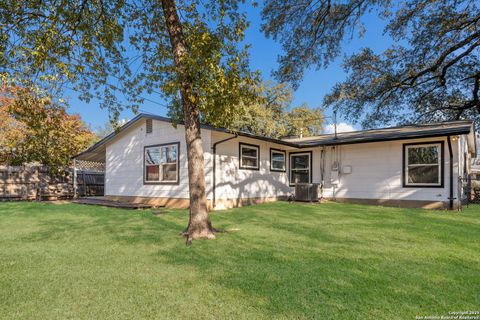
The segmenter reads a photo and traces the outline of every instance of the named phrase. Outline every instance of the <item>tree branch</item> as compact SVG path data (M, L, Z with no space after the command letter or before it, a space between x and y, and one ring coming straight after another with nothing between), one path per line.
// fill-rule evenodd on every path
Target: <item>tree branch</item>
M452 53L468 44L474 40L480 37L480 31L477 31L458 43L444 51L436 61L429 67L420 71L414 75L413 75L402 80L402 84L409 86L413 85L417 79L428 73L436 71L443 63L448 56ZM479 45L478 40L475 47Z

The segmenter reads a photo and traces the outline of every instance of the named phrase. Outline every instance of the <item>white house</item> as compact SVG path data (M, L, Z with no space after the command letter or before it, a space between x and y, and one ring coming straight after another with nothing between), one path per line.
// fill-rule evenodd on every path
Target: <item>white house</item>
M205 158L207 197L211 208L220 209L286 198L293 193L296 183L318 183L320 197L340 201L415 207L440 208L454 208L465 198L461 179L468 175L472 158L476 153L475 125L469 120L440 123L408 126L325 135L293 139L275 139L244 133L233 134L224 129L202 126L202 135ZM106 163L105 188L105 198L114 200L151 203L156 205L174 207L189 207L187 160L184 138L184 127L179 124L175 129L168 118L146 114L140 114L126 124L117 132L106 137L75 158L81 160L102 162Z

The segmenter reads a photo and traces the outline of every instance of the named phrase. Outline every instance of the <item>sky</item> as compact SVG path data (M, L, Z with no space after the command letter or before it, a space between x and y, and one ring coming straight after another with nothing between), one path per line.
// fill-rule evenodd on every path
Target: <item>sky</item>
M344 56L351 54L364 47L368 47L377 52L382 51L392 44L392 40L383 34L385 23L374 14L369 14L362 19L367 31L360 39L356 34L353 39L344 44L342 54L326 69L315 70L315 68L306 71L302 83L294 93L293 106L297 106L305 102L312 108L321 107L324 96L330 91L335 84L346 78L346 74L341 65ZM260 30L262 21L260 16L261 6L256 8L247 3L245 9L251 24L246 33L245 43L251 43L250 58L252 70L260 70L264 80L275 80L270 74L278 67L277 58L282 52L281 45L271 39L267 39ZM99 101L93 100L88 103L77 100L78 93L71 91L66 91L70 104L69 112L80 114L85 122L93 129L104 126L108 121L108 112L99 108ZM146 101L139 111L166 116L167 108L158 104L164 103L159 96L149 96L145 94L143 96L158 103ZM341 114L337 115L338 131L348 131L362 129L357 125L348 124ZM326 118L325 131L330 133L332 126L327 126L332 123L332 111L327 109L324 111ZM126 110L121 113L120 119L131 119L134 115L130 110Z

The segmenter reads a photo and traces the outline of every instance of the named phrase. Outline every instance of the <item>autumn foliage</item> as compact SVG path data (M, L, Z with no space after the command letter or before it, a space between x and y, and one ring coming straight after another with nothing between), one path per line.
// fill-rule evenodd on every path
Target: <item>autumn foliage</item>
M47 166L53 170L57 170L69 164L71 157L88 147L97 138L85 125L78 114L69 115L64 107L49 97L41 94L32 89L16 86L2 85L0 91L0 164L9 165L19 165L31 162L38 162Z

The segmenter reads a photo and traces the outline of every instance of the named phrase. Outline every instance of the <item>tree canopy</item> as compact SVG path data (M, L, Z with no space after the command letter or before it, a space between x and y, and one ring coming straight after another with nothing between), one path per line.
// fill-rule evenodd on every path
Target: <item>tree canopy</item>
M325 105L340 111L342 116L355 122L363 119L363 125L368 127L395 122L424 122L468 118L480 121L480 9L478 1L468 0L451 1L443 0L413 0L391 1L387 0L309 1L287 0L267 0L263 12L265 33L281 42L285 52L279 59L280 66L276 73L279 79L298 85L306 68L313 67L319 68L327 66L340 54L343 43L356 32L363 33L362 19L368 12L373 12L386 21L385 32L395 43L383 52L377 53L366 47L344 60L344 67L348 75L346 80L337 84L325 100Z
M179 93L181 85L171 48L170 37L164 17L161 3L153 0L139 1L69 1L65 0L29 1L4 0L0 2L0 71L6 73L17 81L31 82L48 88L63 89L62 83L70 85L80 94L80 98L86 101L95 98L101 99L101 106L109 110L113 120L117 119L121 111L127 107L136 111L147 95L151 94L166 100L171 116L181 122L183 112ZM239 1L194 1L177 1L177 9L181 15L188 52L183 61L189 78L194 85L195 97L189 97L194 100L209 123L216 123L219 118L228 118L237 111L229 106L238 105L241 101L255 98L249 89L258 78L258 74L249 70L247 47L239 44L243 39L247 23L246 16L238 8Z
M197 238L213 238L215 231L210 222L208 215L205 183L204 160L200 124L201 117L215 126L219 122L227 126L241 104L247 105L256 98L252 89L259 75L249 69L247 46L242 44L245 29L248 25L245 13L240 10L238 0L205 1L201 0L131 0L73 1L65 0L27 1L3 0L0 4L0 71L23 83L41 81L43 85L52 85L56 88L58 83L70 83L86 101L95 96L102 100L102 106L110 110L113 120L117 120L121 110L126 106L136 111L145 98L143 94L155 94L165 99L171 116L185 126L185 139L187 150L190 202L190 218L186 233L188 243ZM119 102L119 97L125 97L127 105Z
M104 124L101 126L96 127L94 130L95 135L100 139L104 138L112 133L117 132L122 125L126 124L129 120L127 119L120 119L122 120L114 121L108 121Z
M233 130L242 131L273 138L278 138L284 136L302 135L307 136L317 135L321 133L323 124L323 112L320 108L312 109L305 104L296 107L292 107L292 100L293 92L290 86L284 83L275 83L267 81L260 84L255 88L258 98L254 102L247 106L241 107L242 111L237 113L234 121L231 126Z
M82 151L97 138L85 125L78 114L71 115L66 112L65 108L50 97L41 94L31 89L4 85L0 93L0 140L0 163L7 165L20 165L31 162L38 162L47 166L53 171L59 171L69 164L72 157Z

